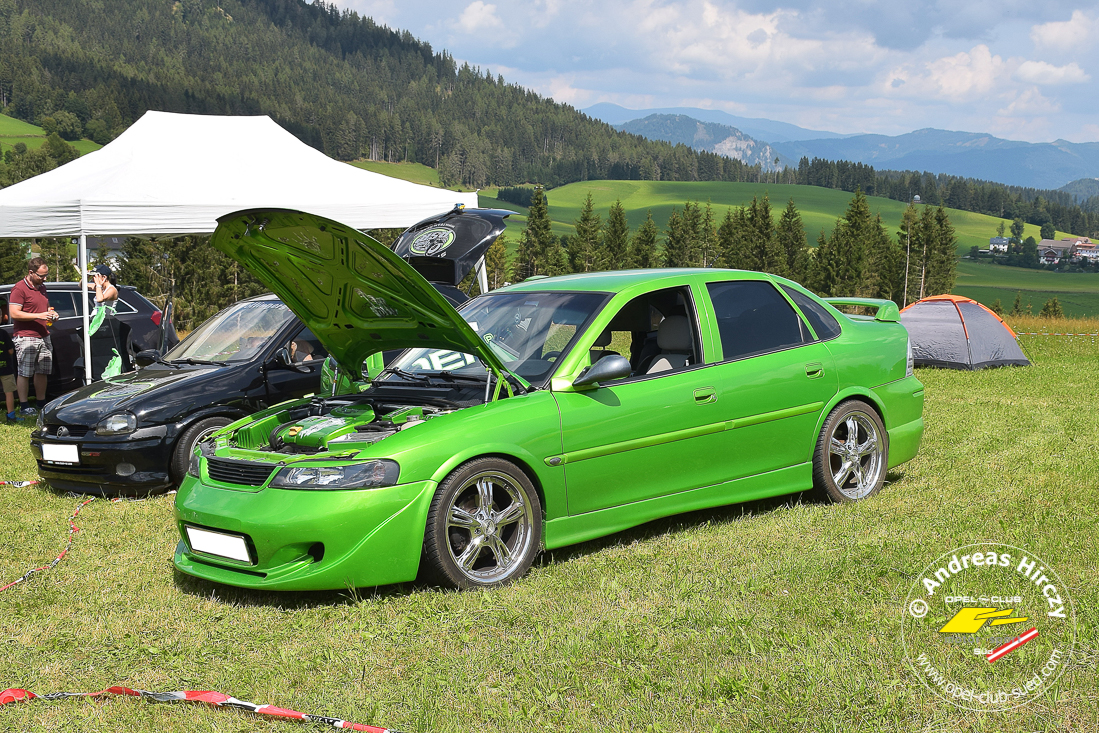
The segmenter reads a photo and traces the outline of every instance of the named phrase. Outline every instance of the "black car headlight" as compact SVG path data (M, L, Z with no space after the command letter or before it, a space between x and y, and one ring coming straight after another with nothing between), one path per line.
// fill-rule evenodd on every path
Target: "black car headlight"
M105 436L130 434L135 431L137 426L137 419L133 414L126 412L111 414L99 422L96 428L96 434Z
M270 486L282 488L321 490L348 489L368 489L395 485L398 481L400 468L395 461L383 459L366 461L360 463L332 466L295 466L282 468L272 480Z
M45 421L45 417L46 409L40 409L37 416L36 423L37 430L41 433L45 430L46 425Z

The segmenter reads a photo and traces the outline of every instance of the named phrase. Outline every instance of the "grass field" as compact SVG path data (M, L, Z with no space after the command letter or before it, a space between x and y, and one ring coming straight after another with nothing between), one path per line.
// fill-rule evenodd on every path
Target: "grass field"
M45 143L46 136L42 128L20 120L0 114L0 151L12 148L16 144L21 142L26 145L28 149L36 149ZM102 147L89 139L68 142L82 154L97 150Z
M1006 731L1099 731L1099 574L1095 560L1099 483L1098 394L1092 384L1097 351L1095 338L1022 337L1035 366L973 373L920 370L926 389L926 431L919 457L891 474L881 494L854 506L832 506L794 497L684 515L548 554L527 577L499 591L452 593L412 585L331 593L269 594L239 591L173 574L170 559L176 540L170 496L113 504L98 500L84 508L74 550L58 567L0 595L0 686L44 691L100 689L115 683L155 690L215 689L246 699L419 733L442 731ZM1025 708L998 714L974 714L946 705L924 689L904 663L900 636L904 598L924 565L943 551L979 540L1022 546L1053 564L1075 600L1079 646L1055 693ZM308 729L228 710L116 700L106 704L83 701L21 703L0 709L0 729L108 731L287 731ZM76 499L39 487L0 487L0 585L58 554ZM24 426L0 426L0 478L29 479L35 475ZM1093 333L1099 322L1074 324Z

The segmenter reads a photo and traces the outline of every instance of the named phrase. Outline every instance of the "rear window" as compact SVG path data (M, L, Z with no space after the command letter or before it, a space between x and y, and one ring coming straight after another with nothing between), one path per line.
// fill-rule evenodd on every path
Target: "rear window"
M797 305L810 323L814 331L821 340L828 340L840 335L841 329L835 318L817 301L798 291L787 286L781 286L786 293Z
M793 347L812 340L792 307L770 283L762 281L732 281L706 284L715 312L722 346L723 360L731 360Z

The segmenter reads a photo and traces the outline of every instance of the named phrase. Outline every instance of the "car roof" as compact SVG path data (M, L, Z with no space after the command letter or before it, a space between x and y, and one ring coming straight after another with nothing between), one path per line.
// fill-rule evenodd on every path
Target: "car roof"
M80 289L80 283L73 281L64 281L60 282L48 281L45 283L48 289L55 288L63 290L67 290L72 289L76 290ZM115 287L121 290L136 291L136 287L132 285L117 284ZM5 284L0 286L0 291L9 291L15 284Z
M567 291L619 292L640 284L653 284L667 281L669 285L686 282L693 276L705 275L709 276L716 275L729 279L753 279L767 276L762 273L743 270L708 268L654 268L581 273L544 278L529 279L497 290L492 292Z

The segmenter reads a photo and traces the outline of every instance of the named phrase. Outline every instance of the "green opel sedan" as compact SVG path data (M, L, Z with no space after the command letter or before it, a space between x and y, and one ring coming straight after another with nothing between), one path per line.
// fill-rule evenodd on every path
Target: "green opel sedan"
M245 266L307 324L330 354L321 394L283 403L231 424L198 446L175 502L180 539L173 562L180 571L209 580L256 589L314 590L382 585L425 577L455 588L493 587L522 576L543 549L578 543L678 513L813 489L826 499L843 503L869 498L881 489L887 470L915 457L922 437L923 385L914 377L908 336L893 302L867 299L822 300L792 281L762 273L714 269L660 269L589 273L527 280L472 299L455 310L404 258L353 228L306 212L252 209L221 218L213 244ZM413 253L431 257L453 239L436 227L411 232ZM834 306L858 306L874 315L847 316ZM382 369L381 351L403 350Z

